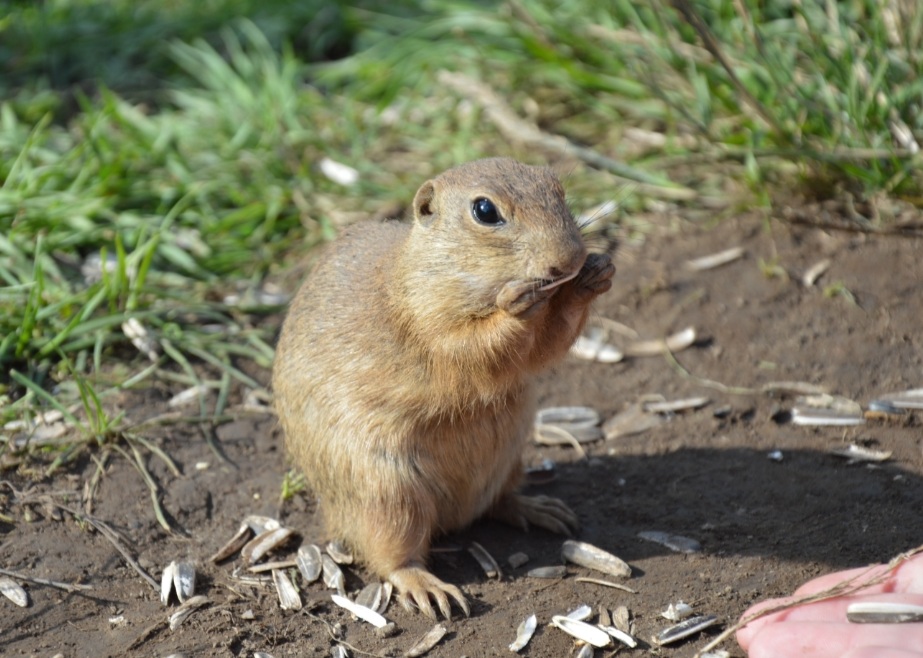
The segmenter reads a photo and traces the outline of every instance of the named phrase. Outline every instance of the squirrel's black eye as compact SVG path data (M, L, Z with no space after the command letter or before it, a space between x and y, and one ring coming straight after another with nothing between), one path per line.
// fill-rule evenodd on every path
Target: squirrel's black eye
M493 202L486 198L477 198L472 205L472 214L476 221L484 225L491 226L498 226L504 224L505 222Z

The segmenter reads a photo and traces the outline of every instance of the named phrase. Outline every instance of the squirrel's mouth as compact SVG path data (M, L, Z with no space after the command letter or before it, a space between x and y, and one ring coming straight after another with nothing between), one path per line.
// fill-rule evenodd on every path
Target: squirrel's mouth
M555 279L544 279L540 280L540 284L539 291L545 291L553 289L574 278L578 275L580 270L578 269L572 273Z

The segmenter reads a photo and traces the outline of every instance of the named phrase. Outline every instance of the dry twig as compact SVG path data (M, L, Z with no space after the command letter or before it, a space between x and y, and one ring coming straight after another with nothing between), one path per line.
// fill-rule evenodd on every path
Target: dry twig
M73 593L93 589L92 586L83 584L70 584L34 577L24 575L18 572L0 568L0 575L4 575L14 579L39 585L51 587Z

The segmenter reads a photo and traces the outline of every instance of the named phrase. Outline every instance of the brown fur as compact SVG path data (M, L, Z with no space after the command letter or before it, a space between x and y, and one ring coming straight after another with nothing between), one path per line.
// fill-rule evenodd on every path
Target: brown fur
M521 475L521 452L531 430L535 410L529 376L561 358L583 327L592 298L609 288L613 269L607 256L587 256L577 227L566 206L562 187L551 171L500 158L463 164L422 185L414 200L414 223L369 223L349 228L324 255L294 299L280 337L273 375L276 405L289 450L319 498L329 533L352 544L371 569L392 581L404 597L432 616L431 596L448 617L447 593L468 613L461 591L436 579L423 567L433 535L459 529L486 513L522 525L532 522L564 533L576 525L576 518L559 500L527 498L516 493ZM488 197L507 221L502 227L480 225L471 215L473 201ZM580 270L575 278L548 291L538 290L548 281Z

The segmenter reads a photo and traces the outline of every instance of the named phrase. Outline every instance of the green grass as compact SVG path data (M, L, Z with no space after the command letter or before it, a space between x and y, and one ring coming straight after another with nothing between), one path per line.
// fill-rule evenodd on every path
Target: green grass
M875 0L729 3L717 0L592 3L588 0L563 4L548 0L510 1L498 11L480 10L468 3L438 2L438 14L384 21L372 16L358 42L365 48L353 58L322 67L321 79L339 83L352 93L380 103L398 100L408 89L433 88L433 70L448 67L469 71L522 107L536 103L540 125L615 156L633 160L708 191L720 185L702 164L732 160L746 165L733 175L762 194L794 165L802 182L816 187L821 197L839 184L861 197L884 191L919 202L923 182L916 142L923 133L923 11L911 0L880 2ZM637 128L666 136L663 148L645 148L629 130ZM901 143L894 139L898 132L911 135Z
M679 2L615 0L611 3L516 0L498 5L459 0L356 4L235 0L198 3L61 0L36 3L0 1L0 305L0 420L22 419L52 407L72 415L84 447L146 448L108 401L113 393L159 379L174 387L199 386L217 392L215 405L200 403L199 417L221 417L233 388L258 388L248 364L269 367L275 324L265 318L283 308L271 284L292 288L301 271L293 264L345 224L409 199L423 179L458 162L488 155L510 155L534 162L561 160L583 151L629 165L628 171L569 165L567 184L577 211L618 199L624 231L634 230L630 211L668 202L688 216L711 218L758 205L770 214L775 197L875 199L920 206L923 196L917 141L923 137L923 12L910 0ZM571 141L571 150L543 150L507 139L487 118L477 100L439 83L440 69L462 72L502 97L519 116ZM318 162L326 156L357 169L359 183L345 188L319 174ZM653 179L696 192L680 201L653 201L642 182ZM134 347L123 328L132 319L148 331L153 360Z
M203 39L218 47L222 45L221 32L232 20L247 19L256 25L275 49L291 43L305 60L314 60L348 52L354 31L341 5L320 0L201 0L194 2L179 0L112 0L45 0L41 2L2 0L0 4L0 92L23 86L54 89L66 94L76 88L88 87L94 89L100 84L146 100L156 99L156 91L181 77L181 70L171 53L171 41Z
M327 232L330 220L312 202L334 187L309 173L323 142L311 126L313 121L334 121L335 107L299 84L300 65L291 54L278 56L251 22L240 27L244 40L227 31L222 45L232 54L230 64L206 43L172 45L176 61L204 84L171 94L170 106L152 114L101 88L93 99L81 98L81 111L66 127L50 121L50 113L32 125L19 116L13 103L0 105L0 226L0 278L4 287L0 289L0 362L47 388L75 373L92 378L102 376L109 358L134 361L121 325L133 317L147 327L167 362L172 360L192 384L197 384L198 372L187 363L194 357L249 386L257 385L231 362L242 357L267 367L273 355L268 330L253 327L248 314L261 310L257 293L272 267L295 241L310 244ZM35 398L31 389L19 403L5 409L6 415L20 413ZM234 293L245 305L223 304L222 297ZM306 200L301 208L291 200L296 196Z

